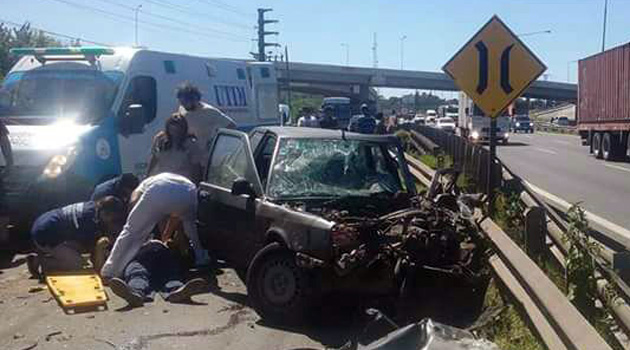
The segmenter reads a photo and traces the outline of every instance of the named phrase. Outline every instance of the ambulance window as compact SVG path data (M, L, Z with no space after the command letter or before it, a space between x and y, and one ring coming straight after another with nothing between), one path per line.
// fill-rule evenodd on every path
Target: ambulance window
M262 78L269 78L270 76L269 68L267 67L262 67L261 70L261 74Z
M119 114L119 117L123 117L128 106L132 104L141 104L147 112L147 118L146 122L147 124L154 120L156 116L157 102L156 82L154 78L149 76L136 76L129 82Z
M215 77L216 75L216 68L211 65L207 63L205 66L206 68L207 75L210 77Z
M175 65L174 61L170 60L165 60L164 63L165 72L168 74L175 74L176 72Z
M245 72L242 68L238 68L237 71L237 75L239 80L244 80L246 79Z

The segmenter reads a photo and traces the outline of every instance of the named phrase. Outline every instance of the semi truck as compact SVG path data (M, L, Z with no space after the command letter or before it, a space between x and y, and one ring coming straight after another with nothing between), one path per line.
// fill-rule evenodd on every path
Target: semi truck
M459 97L459 115L457 132L461 137L466 138L473 142L485 142L489 141L491 119L483 115L483 113L464 92L460 92ZM497 118L497 126L496 135L497 141L507 144L509 140L510 118L505 113Z
M583 59L578 61L578 89L577 126L583 145L589 146L590 152L597 158L608 160L630 158L630 42Z
M11 169L6 169L5 159L0 155L0 246L0 259L9 257L27 241L30 225L36 216L52 208L88 199L94 185L121 173L145 174L153 136L164 127L165 120L179 107L174 93L179 84L188 81L199 87L204 100L217 107L233 118L242 131L258 126L279 124L276 71L270 63L208 58L133 48L74 47L70 48L33 48L13 49L12 54L22 56L7 75L0 87L0 117L8 129L14 156L14 164Z

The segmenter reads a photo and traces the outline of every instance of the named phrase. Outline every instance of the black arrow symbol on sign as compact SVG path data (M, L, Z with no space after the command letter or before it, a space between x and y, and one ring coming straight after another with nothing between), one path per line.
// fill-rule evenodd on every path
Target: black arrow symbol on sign
M483 41L480 41L475 44L476 49L478 50L479 56L479 73L477 89L476 88L477 93L481 95L485 91L487 87L488 81L488 50L486 46Z
M513 89L510 84L509 73L509 66L510 54L512 47L513 49L514 43L505 49L504 50L501 56L501 70L500 74L501 78L500 84L503 91L507 94L512 93Z

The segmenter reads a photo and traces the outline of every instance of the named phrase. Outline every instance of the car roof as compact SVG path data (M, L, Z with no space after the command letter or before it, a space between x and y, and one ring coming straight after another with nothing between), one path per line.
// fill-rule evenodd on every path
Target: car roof
M373 135L363 134L339 130L317 128L305 127L275 126L265 126L253 129L252 132L270 132L277 135L280 138L301 138L324 139L340 140L344 139L351 140L359 140L377 142L399 142L398 136L390 135Z

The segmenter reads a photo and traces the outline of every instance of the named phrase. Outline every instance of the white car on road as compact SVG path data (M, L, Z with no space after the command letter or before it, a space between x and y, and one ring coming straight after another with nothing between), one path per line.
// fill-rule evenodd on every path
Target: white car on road
M456 126L455 122L452 118L448 117L441 117L443 118L438 118L435 125L436 128L449 132L455 132Z

